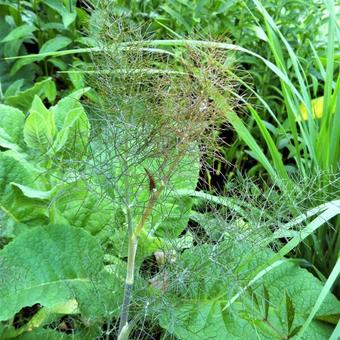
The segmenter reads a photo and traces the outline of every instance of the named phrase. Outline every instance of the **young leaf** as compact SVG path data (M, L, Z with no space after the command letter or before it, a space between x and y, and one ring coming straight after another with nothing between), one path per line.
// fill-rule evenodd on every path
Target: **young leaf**
M46 152L50 148L53 143L54 137L56 130L53 113L50 110L46 109L44 105L38 96L35 96L32 105L29 116L26 120L24 127L24 139L26 143L30 148L39 150L42 152Z
M50 77L39 82L36 82L33 87L27 89L16 94L17 95L10 96L5 98L4 103L13 106L23 111L23 112L27 112L31 106L33 100L35 95L41 96L45 95L46 86L48 83L53 81Z
M81 106L79 102L79 100L84 94L90 90L90 88L86 87L88 88L83 88L73 92L67 96L59 100L57 104L51 107L52 112L54 113L56 124L58 130L62 129L64 122L66 119L66 117L71 110Z
M64 119L63 124L60 130L57 135L54 143L50 150L54 155L62 149L63 154L72 158L76 157L76 158L80 157L85 154L89 136L90 132L90 124L84 109L79 102L72 103L72 107L68 112L63 112ZM56 113L56 122L60 121L59 110L54 110Z
M74 126L76 122L79 118L83 111L81 106L74 108L67 112L67 114L64 120L63 125L61 129L58 133L54 144L52 147L54 153L58 152L65 144L69 136L70 129Z

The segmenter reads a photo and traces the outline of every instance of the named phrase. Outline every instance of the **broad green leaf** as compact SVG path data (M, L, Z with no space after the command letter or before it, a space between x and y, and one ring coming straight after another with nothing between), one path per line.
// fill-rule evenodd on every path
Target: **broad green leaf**
M83 107L78 101L70 100L69 105L63 105L58 103L56 107L52 108L52 112L54 112L57 124L61 124L61 120L63 119L62 125L51 148L50 152L54 154L61 151L64 157L76 158L80 158L85 155L87 149L90 130L90 124ZM63 107L64 110L59 109Z
M3 130L10 138L10 142L20 145L22 144L23 134L23 129L25 116L21 111L15 108L6 105L0 104L0 126Z
M15 338L18 340L75 340L94 339L101 335L100 329L97 327L88 329L86 328L78 332L72 334L68 334L62 331L55 330L50 328L38 328L31 331L25 333Z
M62 15L63 25L64 23L65 28L66 28L75 21L77 15L76 12L69 12L65 11Z
M38 150L45 152L53 145L54 137L56 130L53 113L46 108L38 96L35 96L31 107L29 116L26 120L24 127L24 139L27 146L33 149Z
M46 199L44 200L51 199L52 191L44 191L36 189L31 188L27 186L13 182L10 183L10 184L20 189L24 196L31 198Z
M83 73L79 72L69 72L68 75L75 89L84 88L85 84L85 78ZM86 66L83 61L77 60L74 63L73 61L72 69L77 70L81 70L86 68Z
M75 88L80 88L84 87L85 82L84 75L80 73L69 73L68 75L72 83Z
M49 62L50 63L57 68L62 71L66 71L69 67L68 64L59 58L52 58L48 59Z
M113 222L113 217L115 212L115 208L111 199L109 199L99 192L91 191L91 188L87 187L83 181L79 183L71 184L59 193L56 202L55 201L56 206L65 220L70 224L74 226L86 229L90 233L95 235L107 226L110 226Z
M322 290L309 315L298 334L299 337L303 336L302 335L308 327L316 314L320 308L320 307L331 290L331 288L337 279L339 275L340 271L340 256L339 256L335 266L334 267ZM339 310L339 315L340 313L340 308Z
M183 237L171 238L151 236L148 232L143 231L139 237L138 246L138 251L136 255L136 264L141 265L144 259L149 256L160 250L171 254L174 250L185 249L189 248L193 246L193 236L188 232ZM128 240L126 236L126 225L122 223L121 224L117 223L119 221L114 221L115 224L111 226L104 231L105 238L100 234L97 236L106 240L109 238L112 242L112 254L121 257L128 257Z
M22 87L24 83L24 79L19 79L15 81L7 88L7 89L4 94L4 97L7 97L15 95L19 92L21 87Z
M56 37L51 39L45 42L41 48L39 52L40 53L45 53L54 52L62 49L68 46L72 41L71 39L64 36L58 36Z
M5 42L3 46L3 54L5 58L9 58L13 57L18 56L19 52L23 42L23 39L16 39L18 40L14 40L7 42Z
M46 96L46 97L50 103L53 103L55 99L57 94L57 90L56 85L54 81L49 81L51 82L46 82L44 88L44 92Z
M207 301L196 299L190 303L184 301L175 305L167 304L167 310L161 311L160 320L160 325L177 338L185 340L188 339L196 340L207 339L224 340L231 339L240 339L242 333L242 338L248 340L257 339L255 328L252 324L237 316L237 312L241 312L242 308L239 304L235 304L234 309L234 313L227 313L222 311L223 307L219 301ZM262 339L270 339L269 337L265 337L261 333Z
M20 109L25 112L27 112L31 106L33 99L35 95L42 96L45 94L45 86L48 86L48 83L53 81L50 77L39 82L36 82L33 87L27 89L20 92L15 95L11 96L5 98L4 103L13 106Z
M160 195L145 226L146 232L151 236L170 238L175 238L184 230L188 223L193 201L190 197L185 197L177 194L177 190L184 189L182 190L194 191L197 184L199 173L199 162L198 153L195 148L190 155L188 154L179 161L170 177L169 181ZM160 171L160 166L163 160L160 158L149 161L145 161L132 167L128 183L131 194L131 201L134 201L132 209L132 214L134 217L134 223L137 223L143 213L143 210L149 199L150 195L150 184L145 168L153 177L157 188L159 188L169 168L167 165ZM122 177L117 186L117 197L121 196L124 191L125 181L125 176L124 172L120 174L123 170L118 166L117 177Z
M238 245L232 241L227 241L215 246L211 245L197 246L184 252L178 260L174 274L183 276L181 282L173 282L174 290L169 292L166 308L160 314L160 325L180 339L203 339L207 338L220 339L240 339L240 329L242 329L242 338L251 339L267 339L288 337L289 332L288 327L293 329L302 325L307 318L322 289L322 283L311 274L294 263L286 261L276 267L260 278L248 293L242 295L230 305L229 301L234 294L235 290L242 290L258 266L267 258L272 256L272 251L244 245ZM340 303L333 295L328 294L306 333L304 339L309 339L315 336L319 339L328 339L332 331L332 327L317 320L327 320L334 323L340 310ZM288 293L290 297L289 309L295 308L294 320L290 314L288 325L286 315L286 297ZM255 293L257 302L264 298L270 303L266 310L260 307L264 303L254 304L252 297ZM168 275L170 281L177 278L171 276L171 266ZM265 313L271 326L267 324L264 318ZM267 291L266 296L263 295L263 285ZM182 284L181 289L176 288L176 284Z
M14 29L7 35L1 40L2 43L20 39L26 38L30 37L32 32L34 32L37 28L33 25L24 24Z
M81 106L79 102L79 100L84 94L90 90L90 88L86 87L88 88L83 88L73 92L67 96L58 101L58 103L50 108L54 113L56 124L58 130L62 129L64 122L69 111L76 108Z
M115 285L110 279L114 276L103 272L103 253L95 238L82 229L64 225L51 225L43 227L37 227L20 235L0 251L0 269L2 276L0 283L0 320L8 320L24 307L38 303L47 308L54 308L74 299L79 311L85 315L90 315L101 307L103 315L109 312L106 308L115 303L113 294L117 293Z
M294 321L295 314L295 310L294 305L288 293L285 294L286 306L286 314L288 330L289 335L292 329L292 325Z
M9 149L17 151L21 151L20 150L19 146L15 143L14 142L11 136L7 134L7 132L2 128L0 128L0 147L4 148L5 149Z
M69 111L68 111L62 126L55 139L55 141L51 149L52 153L56 153L62 148L63 148L69 136L70 131L75 125L77 121L80 117L83 112L82 106L78 105L80 106L74 108Z
M4 213L6 217L11 219L17 223L26 223L33 220L37 220L41 221L47 219L47 208L46 203L38 199L34 199L23 195L22 190L12 184L12 183L16 183L16 185L28 186L33 189L38 190L38 187L42 188L43 186L39 179L39 173L28 167L25 163L10 156L5 153L0 153L0 208Z

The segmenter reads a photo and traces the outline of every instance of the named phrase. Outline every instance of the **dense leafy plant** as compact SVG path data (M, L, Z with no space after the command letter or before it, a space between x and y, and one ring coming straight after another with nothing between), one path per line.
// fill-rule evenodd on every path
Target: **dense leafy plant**
M76 56L53 56L54 52L70 48L89 46L90 41L79 32L86 29L89 16L85 9L76 7L76 1L59 1L49 0L43 1L35 0L33 1L2 1L0 5L0 25L1 29L0 38L0 58L7 58L1 64L1 100L10 105L14 104L24 110L29 110L30 103L25 103L23 98L28 94L44 96L53 104L56 96L56 91L65 88L77 89L83 86L82 81L79 77L71 75L66 76L56 71L66 71L72 65L77 66L83 62ZM43 57L47 53L53 54L48 57ZM19 56L26 56L23 58L16 58ZM34 54L36 56L27 56Z

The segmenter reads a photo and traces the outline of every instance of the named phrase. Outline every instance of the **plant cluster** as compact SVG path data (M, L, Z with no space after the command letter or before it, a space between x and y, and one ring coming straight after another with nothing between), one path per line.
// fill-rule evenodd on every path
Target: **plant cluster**
M52 105L60 91L65 93L84 86L83 78L78 75L61 73L72 67L80 67L85 61L76 54L63 56L55 53L61 50L82 48L92 46L94 42L83 34L87 29L88 25L89 15L86 7L82 8L76 6L77 1L34 0L36 1L2 1L0 5L0 56L2 60L0 73L1 79L0 100L9 105L13 105L25 111L29 109L34 95L38 95L43 99L47 99Z

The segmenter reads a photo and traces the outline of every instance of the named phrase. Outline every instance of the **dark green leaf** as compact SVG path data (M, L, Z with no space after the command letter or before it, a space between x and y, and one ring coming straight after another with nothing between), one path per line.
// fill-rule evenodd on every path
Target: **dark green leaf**
M45 42L41 48L39 52L39 53L43 53L54 52L62 49L68 46L72 41L71 39L63 36L58 36L56 37L51 39Z
M32 25L24 24L14 29L5 37L1 40L2 43L20 39L30 37L32 32L33 32L37 29L36 27Z
M46 93L45 92L45 87L48 83L52 81L51 77L36 83L35 82L34 86L18 93L16 95L7 97L5 99L5 104L7 104L15 107L20 109L25 112L27 112L31 106L33 99L35 95L41 96Z

